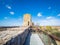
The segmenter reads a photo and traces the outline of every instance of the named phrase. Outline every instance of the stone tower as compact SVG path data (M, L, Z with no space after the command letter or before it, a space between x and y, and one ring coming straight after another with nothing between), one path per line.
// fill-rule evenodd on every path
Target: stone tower
M32 21L31 16L30 14L25 14L23 18L23 26L31 26L32 25Z

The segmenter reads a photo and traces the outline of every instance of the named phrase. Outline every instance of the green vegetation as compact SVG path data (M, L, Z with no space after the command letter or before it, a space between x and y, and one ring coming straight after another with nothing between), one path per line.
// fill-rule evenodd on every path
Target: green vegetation
M44 28L42 27L44 26L40 26L40 29Z
M53 28L50 26L46 26L46 29L43 31L48 32L49 32L54 35L60 38L60 33L57 28ZM44 26L40 26L40 29L44 28L42 27Z
M46 26L46 31L47 31L51 32L52 28L51 26Z
M60 33L57 28L52 29L52 27L47 27L47 30L52 34L60 38Z

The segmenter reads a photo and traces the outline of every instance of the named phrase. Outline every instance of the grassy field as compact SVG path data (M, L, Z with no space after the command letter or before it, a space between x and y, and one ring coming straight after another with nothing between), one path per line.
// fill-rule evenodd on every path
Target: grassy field
M47 26L43 27L45 26L40 26L40 29L47 33L49 32L50 34L54 35L59 38L60 38L60 27L58 28L52 28L52 26ZM60 45L60 41L55 40L57 44L58 45Z
M53 28L50 26L45 26L45 29L44 30L45 32L49 32L54 35L60 38L60 32L58 28ZM40 26L40 29L43 29L44 27L42 26Z

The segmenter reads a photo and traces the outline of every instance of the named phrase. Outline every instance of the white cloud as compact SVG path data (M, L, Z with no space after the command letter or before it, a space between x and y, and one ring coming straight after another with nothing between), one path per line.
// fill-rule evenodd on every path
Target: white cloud
M51 9L50 5L48 8L49 9Z
M1 21L0 19L0 26L22 26L22 22L24 22L17 19L15 19L9 18L11 19L3 20Z
M55 17L50 16L45 19L50 19Z
M60 25L60 21L57 19L52 19L48 20L42 20L40 24L46 26L46 25L53 26L57 26L58 25L59 26Z
M7 5L5 6L9 9L12 9L11 6Z
M14 12L10 11L12 12L8 12L12 15L14 15Z
M60 26L60 19L55 18L51 18L49 19L41 19L37 20L37 22L34 22L37 23L38 21L39 24L39 25L44 26Z
M4 19L7 19L7 17L4 17Z
M56 15L59 16L60 16L60 14Z
M40 17L43 15L40 13L38 13L37 16Z

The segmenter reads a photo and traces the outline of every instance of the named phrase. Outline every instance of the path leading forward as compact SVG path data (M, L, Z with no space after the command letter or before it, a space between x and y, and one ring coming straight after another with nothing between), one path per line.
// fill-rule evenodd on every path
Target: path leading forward
M31 33L33 34L30 33L26 39L25 43L23 44L26 45L44 45L44 44L40 38L39 37L37 33Z

